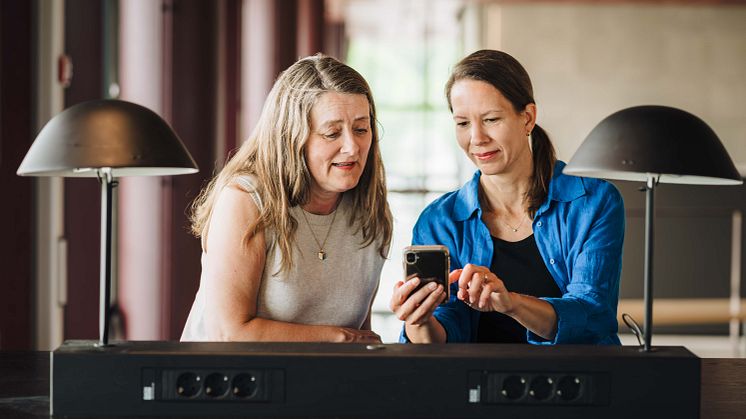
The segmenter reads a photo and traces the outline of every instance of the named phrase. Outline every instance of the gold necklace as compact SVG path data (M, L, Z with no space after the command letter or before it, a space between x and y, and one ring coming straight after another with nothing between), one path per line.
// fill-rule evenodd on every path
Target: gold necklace
M509 224L503 220L501 218L500 220L503 224L509 228L514 232L518 232L520 228L521 228L527 218L528 218L525 213L520 223L517 227L514 227ZM500 218L498 215L498 219Z
M334 222L336 217L337 212L336 208L332 217L331 223L330 223L325 236L323 242L319 242L310 224L306 215L306 211L301 208L300 209L303 217L308 226L313 238L317 244L319 248L317 255L318 259L324 261L327 256L324 248L331 231Z
M524 213L522 218L521 221L517 227L514 227L502 219L499 212L491 210L485 210L485 212L492 214L503 224L509 228L512 231L516 233L518 232L528 217L526 213Z

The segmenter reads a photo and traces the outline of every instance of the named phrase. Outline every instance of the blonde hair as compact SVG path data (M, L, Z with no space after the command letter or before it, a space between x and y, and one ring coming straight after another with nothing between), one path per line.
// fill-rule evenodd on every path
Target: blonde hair
M372 140L363 172L356 187L344 193L351 194L352 210L348 225L353 226L357 222L356 232L361 231L364 239L362 248L377 242L380 255L385 258L392 234L392 216L387 203L384 167L381 160L375 107L370 89L364 78L352 68L330 57L319 54L299 60L281 73L267 97L257 125L249 137L229 160L217 176L211 180L192 204L191 213L192 233L206 239L209 229L209 221L218 195L223 188L234 182L237 177L249 175L254 177L262 204L258 220L248 227L243 244L249 243L257 233L269 228L274 230L282 258L281 270L287 270L292 264L292 243L298 224L296 219L290 215L290 208L307 203L310 196L311 176L304 157L305 145L310 134L310 116L312 107L323 93L332 91L341 93L365 95L369 103Z

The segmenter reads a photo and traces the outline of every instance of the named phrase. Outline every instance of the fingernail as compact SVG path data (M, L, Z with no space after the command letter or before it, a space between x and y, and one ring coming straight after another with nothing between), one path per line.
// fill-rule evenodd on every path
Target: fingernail
M427 286L429 290L435 290L435 288L439 285L434 282L432 282Z
M415 277L410 280L411 285L412 284L416 284L419 283L419 278L417 277Z

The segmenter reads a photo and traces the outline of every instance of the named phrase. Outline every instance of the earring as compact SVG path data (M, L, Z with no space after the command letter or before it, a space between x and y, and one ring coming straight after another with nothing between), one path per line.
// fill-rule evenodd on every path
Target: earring
M532 137L530 132L529 132L525 135L527 135L528 145L529 149L531 153L533 152L532 145Z

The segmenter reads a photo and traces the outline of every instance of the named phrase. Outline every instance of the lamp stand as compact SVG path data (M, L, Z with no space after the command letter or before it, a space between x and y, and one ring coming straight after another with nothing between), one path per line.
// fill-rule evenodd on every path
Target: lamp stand
M645 247L644 270L644 302L645 306L644 321L644 346L643 350L646 352L651 352L652 324L653 302L653 256L654 234L654 200L655 188L658 182L659 178L652 174L648 174L646 186L645 231Z
M114 178L112 174L111 168L102 168L97 170L99 181L101 185L101 220L100 259L100 291L99 314L99 341L97 346L108 346L109 325L111 312L110 307L111 284L112 270L112 207L113 189L118 183Z

